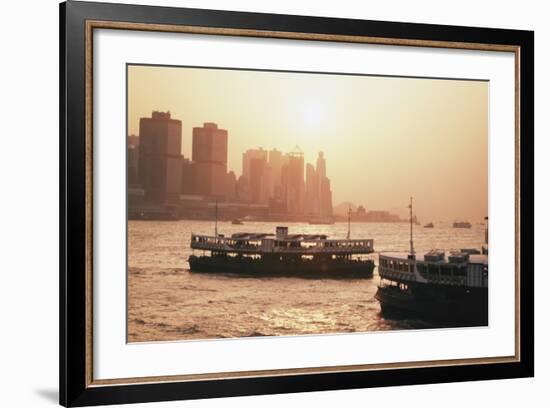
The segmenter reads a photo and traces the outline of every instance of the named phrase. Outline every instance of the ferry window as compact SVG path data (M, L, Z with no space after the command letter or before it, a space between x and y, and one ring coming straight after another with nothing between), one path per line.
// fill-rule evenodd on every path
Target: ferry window
M455 270L455 274L458 276L466 276L467 268L465 266L461 266L463 267L460 267Z

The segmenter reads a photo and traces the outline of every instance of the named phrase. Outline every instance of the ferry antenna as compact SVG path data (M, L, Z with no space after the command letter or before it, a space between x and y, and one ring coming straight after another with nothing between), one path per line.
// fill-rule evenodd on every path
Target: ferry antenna
M215 204L215 237L218 237L218 202L216 199Z
M348 241L350 239L351 227L351 205L348 209L348 224L347 237Z
M409 208L410 212L410 254L413 255L415 254L414 250L413 235L413 199L411 195L410 200Z

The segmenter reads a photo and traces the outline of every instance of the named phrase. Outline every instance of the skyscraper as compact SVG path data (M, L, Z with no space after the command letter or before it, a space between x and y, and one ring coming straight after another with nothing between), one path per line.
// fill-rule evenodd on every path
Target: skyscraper
M242 164L243 170L242 174L243 182L248 182L248 189L250 196L248 200L257 203L267 203L272 195L272 169L268 162L268 152L262 148L257 149L250 149L244 152Z
M305 197L305 214L310 216L326 218L332 216L332 194L330 185L330 181L326 176L326 164L323 152L319 152L316 165L316 169L312 164L307 163L306 170Z
M332 217L333 212L332 199L332 195L330 179L324 176L320 183L320 206L319 210L320 216L325 217Z
M197 194L196 175L196 164L187 158L183 158L182 163L182 178L181 182L182 182L181 190L182 194L189 195L193 195Z
M192 152L192 160L196 166L196 180L197 194L212 196L223 196L226 189L228 138L227 130L218 128L217 124L213 123L204 123L203 127L197 127L193 128Z
M252 202L259 203L267 203L270 197L271 177L271 170L267 163L266 157L255 157L250 160L249 180L250 186L250 190Z
M305 198L305 213L311 216L315 216L319 215L319 188L318 173L312 164L308 163L306 166Z
M318 189L319 215L323 217L332 217L332 194L330 180L326 176L326 163L323 152L319 152L317 160L317 167L316 171L317 175Z
M182 163L181 146L181 136L182 122L171 118L170 112L163 112L153 111L150 118L141 118L139 126L139 178L145 193L145 200L154 203L163 203L177 197L181 190L181 167Z
M281 191L281 184L282 166L286 163L287 159L285 155L281 152L276 149L271 149L268 154L268 163L270 167L271 171L271 187L270 196L273 197L280 198L278 193Z
M224 193L225 198L230 201L235 199L237 195L237 179L235 173L231 171L227 173L225 178Z
M301 151L295 151L287 154L287 163L282 166L282 187L284 198L285 199L287 212L292 215L300 215L304 213L305 188L304 187L304 157Z
M128 169L127 174L127 181L129 186L133 186L140 183L139 176L139 137L135 135L129 135L127 141L127 165Z
M323 152L319 152L318 155L316 166L316 170L319 177L319 179L325 178L326 176L326 163Z
M242 175L251 181L251 161L254 159L259 159L267 162L268 152L262 148L257 149L249 149L243 153L242 166Z

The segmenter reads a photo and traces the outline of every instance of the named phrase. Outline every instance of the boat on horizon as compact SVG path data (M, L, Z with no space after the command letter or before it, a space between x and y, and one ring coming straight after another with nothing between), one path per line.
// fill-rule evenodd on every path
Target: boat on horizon
M431 222L430 222L426 224L425 223L424 228L434 228L434 224Z
M471 223L466 221L457 221L453 222L453 228L471 228Z
M236 218L231 221L232 226L233 225L244 225L244 223L241 219L237 218Z

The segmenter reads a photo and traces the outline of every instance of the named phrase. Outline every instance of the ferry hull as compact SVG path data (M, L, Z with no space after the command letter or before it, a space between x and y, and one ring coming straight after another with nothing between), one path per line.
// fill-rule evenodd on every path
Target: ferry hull
M352 279L373 278L374 260L355 261L327 260L323 261L301 260L269 260L233 257L227 256L189 256L190 272L213 273L227 273L251 276L275 276L288 277L311 278Z
M379 287L375 298L380 302L382 315L388 318L399 318L414 317L430 321L447 322L451 324L456 323L471 326L488 326L488 297L486 288L480 288L470 289L448 286L420 284L410 286L409 290L402 290L395 286Z

